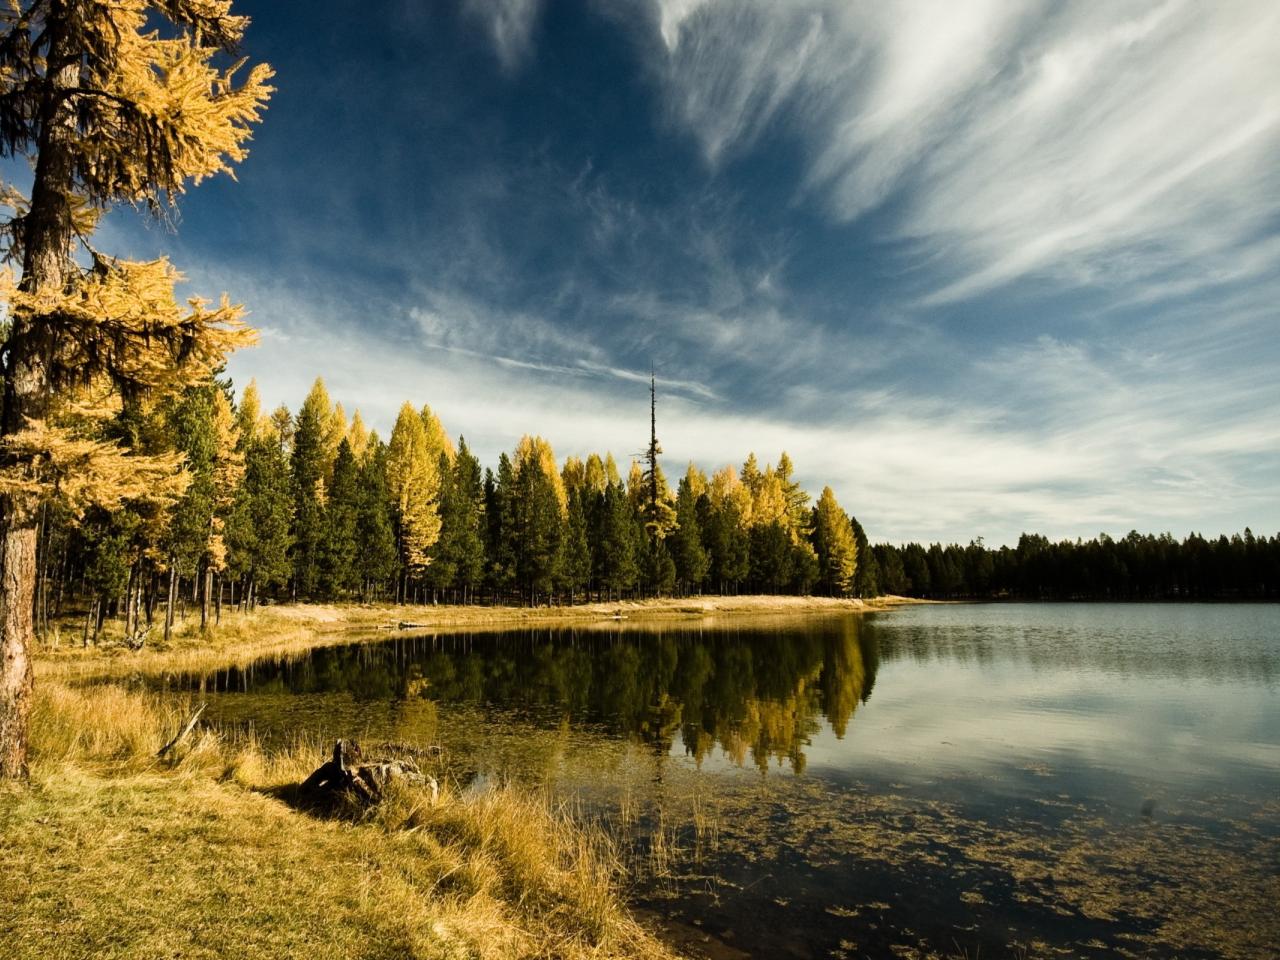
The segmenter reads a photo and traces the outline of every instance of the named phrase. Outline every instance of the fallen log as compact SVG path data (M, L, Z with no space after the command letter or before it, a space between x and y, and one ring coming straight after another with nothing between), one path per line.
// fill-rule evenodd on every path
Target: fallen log
M381 801L391 783L401 783L424 787L430 791L433 800L438 798L438 784L435 778L424 774L414 761L406 758L365 760L357 742L340 739L335 744L332 757L313 772L301 785L301 791L318 798L334 799L347 794L364 804L371 805Z
M163 758L184 739L188 736L206 707L206 703L202 702L187 719L176 736L166 743L157 753L157 758Z

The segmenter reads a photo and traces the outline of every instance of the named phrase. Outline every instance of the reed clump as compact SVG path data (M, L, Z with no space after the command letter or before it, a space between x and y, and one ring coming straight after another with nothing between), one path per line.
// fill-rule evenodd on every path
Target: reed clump
M105 684L78 686L47 679L39 685L33 727L31 784L0 788L0 902L7 904L0 931L9 958L163 956L509 958L666 958L673 955L629 914L619 894L619 860L607 836L536 796L505 785L470 793L446 785L435 799L424 789L399 785L375 808L314 812L297 795L296 785L324 756L323 745L303 739L268 752L249 734L231 735L200 728L161 760L156 752L181 726L191 704Z

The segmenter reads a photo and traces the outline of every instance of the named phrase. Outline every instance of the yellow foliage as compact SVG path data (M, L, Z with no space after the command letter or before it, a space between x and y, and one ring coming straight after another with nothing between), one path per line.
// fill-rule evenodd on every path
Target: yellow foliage
M83 428L28 419L25 428L0 440L5 452L16 462L0 471L0 493L12 498L12 502L38 502L55 496L75 518L93 505L114 510L127 501L147 500L170 503L182 497L191 479L182 468L182 454L172 453L149 456L130 454L116 443L87 436Z
M561 479L568 493L573 493L585 487L587 482L586 467L581 458L576 456L571 456L566 459L561 472Z
M354 413L348 428L346 438L357 461L362 460L370 444L370 435L364 423L358 408Z
M455 458L456 452L453 442L443 427L441 422L428 405L424 405L421 412L428 452L434 463L438 463L439 458L442 453L446 455L451 464Z
M430 562L429 550L438 540L441 528L438 506L440 479L438 471L438 455L432 456L423 417L408 403L404 403L395 423L388 448L386 466L388 487L396 503L400 519L401 546L410 567L425 568Z
M756 525L768 525L776 522L789 526L788 519L787 502L782 480L771 467L767 467L757 483L753 492L752 523Z
M331 463L336 458L337 450L341 443L346 437L348 432L348 423L343 405L339 402L334 404L329 417L328 427L325 437L325 442L328 458Z
M706 474L691 461L687 468L685 477L695 501L709 491L709 483Z
M736 511L740 524L744 529L750 526L752 519L752 510L753 504L750 490L740 481L733 466L726 466L714 474L709 485L709 496L716 509L722 509L727 502L731 502Z
M246 63L242 59L221 70L212 62L219 47L230 48L240 39L248 19L229 16L230 0L169 0L159 6L177 23L195 28L164 37L151 24L155 0L113 0L83 5L84 13L71 21L75 30L66 42L74 49L91 50L67 104L79 118L77 135L71 143L80 180L94 199L155 203L184 191L187 180L196 183L221 172L234 176L232 165L245 160L251 125L257 122L273 88L267 84L274 72L265 63L253 67L238 87L233 80Z
M83 384L101 375L140 390L171 390L206 379L223 361L227 352L256 342L256 333L242 323L243 307L231 304L225 294L214 310L202 298L189 298L185 311L177 303L174 286L183 279L166 258L142 262L100 259L94 268L64 288L42 287L30 292L19 287L11 270L0 271L0 300L6 304L9 314L29 329L39 329L50 344L47 363L50 379L60 386Z
M260 423L263 419L260 394L255 378L251 379L243 391L237 413L237 428L241 436L246 442L255 439L259 434Z
M524 435L516 446L513 464L517 476L531 465L536 463L552 485L562 517L567 516L567 508L568 504L566 488L560 472L557 468L557 462L553 449L548 441L539 436Z

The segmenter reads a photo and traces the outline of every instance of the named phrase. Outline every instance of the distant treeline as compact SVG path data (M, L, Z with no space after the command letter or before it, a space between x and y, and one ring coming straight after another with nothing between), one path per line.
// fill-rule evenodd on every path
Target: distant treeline
M1053 542L1040 535L1023 534L1016 547L987 548L979 541L966 546L912 543L902 547L882 543L873 547L870 558L859 568L859 580L867 590L916 597L941 599L1116 600L1280 600L1280 536L1258 537L1246 528L1245 533L1208 539L1195 533L1180 541L1167 534L1156 536L1133 532L1118 540L1102 534L1096 539Z
M558 460L547 440L527 435L492 467L484 469L460 437L456 445L431 409L404 404L387 442L365 428L357 411L350 419L318 380L296 414L283 406L266 415L251 382L238 400L227 381L194 386L155 404L134 401L99 428L127 449L153 457L173 455L173 481L134 491L114 508L78 508L72 486L44 512L40 529L36 623L41 631L73 609L84 614L84 641L97 637L107 618L118 617L131 638L159 619L167 635L174 616L197 610L203 624L219 617L225 604L248 608L263 599L489 603L570 603L583 600L737 592L852 594L866 588L856 580L857 558L869 549L862 528L841 508L829 487L814 501L794 480L792 463L784 451L773 466L748 455L740 472L728 465L710 477L691 464L672 491L659 464L660 447L652 429L647 451L631 461L625 479L610 454Z
M136 637L159 619L167 635L175 617L193 609L205 625L228 604L246 609L263 599L540 604L707 593L782 593L869 597L884 593L937 598L1116 599L1224 599L1277 597L1280 540L1245 535L1215 540L1145 536L1058 543L1025 535L1016 547L869 544L860 523L840 506L829 487L815 500L795 482L793 463L784 451L771 466L749 455L740 470L727 465L709 477L691 463L672 491L660 467L656 429L623 478L611 454L558 460L546 440L529 435L485 469L460 437L456 445L431 409L404 404L387 442L332 402L319 379L295 415L283 406L265 415L252 382L238 399L226 381L191 386L154 404L133 398L115 416L95 418L85 427L158 464L172 463L171 474L147 486L134 484L111 510L92 505L86 488L112 479L69 472L40 516L36 627L47 634L53 619L81 613L84 641L97 637L108 617L119 617L127 637Z

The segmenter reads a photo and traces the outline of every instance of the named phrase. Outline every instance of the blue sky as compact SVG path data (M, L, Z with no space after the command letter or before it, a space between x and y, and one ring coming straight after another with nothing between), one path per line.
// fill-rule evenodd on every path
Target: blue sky
M240 0L253 21L244 52L276 66L278 89L238 180L206 183L185 197L175 232L116 213L100 246L140 255L170 253L198 292L244 301L263 340L230 364L238 384L256 376L267 402L298 406L314 376L385 434L401 402L428 403L490 463L526 431L547 435L560 455L610 449L622 459L646 443L649 365L660 377L659 425L669 474L789 451L810 490L829 484L874 538L1012 541L1025 529L1056 536L1280 528L1280 162L1280 6L1273 2L849 2L845 0L386 0L368 5Z

